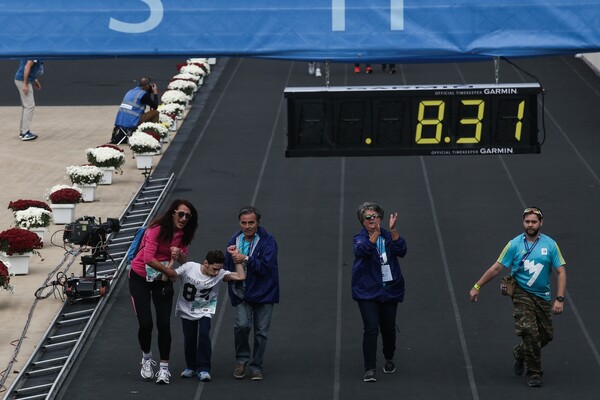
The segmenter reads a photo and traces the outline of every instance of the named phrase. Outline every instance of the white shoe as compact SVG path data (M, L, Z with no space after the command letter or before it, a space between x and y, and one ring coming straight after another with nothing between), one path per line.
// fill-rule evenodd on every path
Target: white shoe
M160 368L158 372L156 374L157 379L156 382L158 384L169 384L169 379L171 375L167 368Z
M315 63L313 62L309 62L308 65L308 71L309 75L311 75L315 74Z
M146 359L142 358L141 364L142 366L140 371L141 375L144 379L152 379L154 376L153 366L156 366L157 362L150 358Z
M320 68L316 68L315 72L315 76L317 77L321 77L322 75L321 70Z

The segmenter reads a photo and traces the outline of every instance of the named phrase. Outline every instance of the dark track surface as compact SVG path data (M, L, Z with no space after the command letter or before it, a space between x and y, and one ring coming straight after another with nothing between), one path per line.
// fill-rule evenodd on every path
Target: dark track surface
M597 399L600 392L600 321L597 310L600 301L594 255L599 236L595 228L600 216L600 134L600 80L580 59L560 57L517 61L520 66L539 77L547 91L545 112L547 139L541 155L501 156L317 158L285 159L286 108L282 93L286 86L322 85L322 81L307 75L305 63L242 59L221 60L156 173L176 172L177 179L172 197L186 197L195 203L201 215L201 225L192 250L192 258L200 261L209 248L222 248L237 227L236 210L253 202L263 213L263 225L278 238L282 301L275 309L262 382L233 379L233 309L225 298L213 323L213 382L205 384L178 378L184 366L180 322L172 319L171 385L161 386L140 379L136 326L126 284L119 285L108 310L68 380L60 398L113 399L350 399L383 398L460 400L471 399ZM477 278L492 264L507 241L521 232L520 211L527 205L540 205L546 216L543 231L558 242L567 261L568 293L564 314L555 318L555 340L543 351L544 388L530 390L512 371L512 346L518 342L513 330L511 302L499 294L497 279L483 289L478 304L469 303L468 292ZM353 236L360 228L355 215L356 206L367 199L381 203L386 212L399 211L399 230L407 239L410 251L401 263L407 283L407 295L398 312L397 372L391 376L380 373L376 384L362 383L361 320L350 293ZM493 64L402 65L396 75L353 75L350 65L332 65L331 85L458 83L490 83L494 80ZM500 82L531 81L503 62ZM92 71L109 69L108 60L69 62ZM168 78L174 74L174 60L158 60L153 68ZM89 95L100 103L117 104L122 90L110 101L88 87ZM49 103L68 104L56 93L43 99Z

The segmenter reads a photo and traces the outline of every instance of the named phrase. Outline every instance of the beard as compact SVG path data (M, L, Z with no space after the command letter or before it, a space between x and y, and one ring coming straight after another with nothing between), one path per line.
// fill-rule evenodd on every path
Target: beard
M540 229L528 228L524 230L528 237L536 237L538 234Z

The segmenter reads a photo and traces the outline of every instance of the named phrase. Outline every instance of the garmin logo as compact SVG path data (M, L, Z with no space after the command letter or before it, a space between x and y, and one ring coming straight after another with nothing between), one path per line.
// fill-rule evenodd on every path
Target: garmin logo
M518 94L518 90L515 88L487 88L489 89L484 89L484 94Z
M513 154L515 149L511 148L481 148L479 152L481 153L479 154Z

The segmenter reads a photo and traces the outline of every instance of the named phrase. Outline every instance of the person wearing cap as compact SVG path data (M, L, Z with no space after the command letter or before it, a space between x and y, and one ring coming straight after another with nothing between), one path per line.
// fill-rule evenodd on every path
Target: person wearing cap
M541 349L553 339L552 313L561 315L564 306L567 277L566 276L565 261L557 244L554 240L540 232L543 222L543 213L539 207L527 207L523 213L523 222L524 232L508 242L495 263L483 274L470 291L471 302L477 302L482 287L503 271L508 270L516 283L512 297L516 335L521 337L521 342L513 348L514 363L513 367L516 375L522 376L527 366L527 384L531 387L542 387ZM556 297L551 300L550 275L553 270L557 277Z
M389 231L381 227L384 211L378 204L371 202L365 202L357 208L357 217L363 229L353 238L353 247L355 259L353 263L351 283L353 299L357 302L363 322L363 340L362 344L365 373L363 378L363 382L376 382L376 359L378 335L381 331L384 360L383 372L387 374L395 372L394 358L396 347L396 316L398 303L403 301L404 295L405 283L399 263L398 257L404 257L407 251L407 244L405 240L396 229L397 213L391 213L389 217Z
M121 103L115 119L113 134L111 139L111 143L118 144L125 142L123 135L130 133L137 128L138 125L145 122L159 122L159 113L157 109L159 104L158 91L157 85L151 82L151 78L146 77L139 78L139 85L127 92L124 97ZM147 112L146 107L150 107Z

